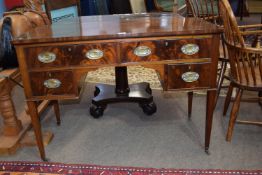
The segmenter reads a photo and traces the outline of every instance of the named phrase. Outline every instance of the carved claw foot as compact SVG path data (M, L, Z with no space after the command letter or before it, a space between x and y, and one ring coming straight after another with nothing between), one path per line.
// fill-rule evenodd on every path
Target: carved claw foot
M141 108L142 108L144 113L148 115L150 115L154 114L157 110L157 108L154 102L149 102L151 103L143 103L139 104Z
M107 106L100 106L92 105L90 108L90 116L91 114L94 118L98 118L104 115L103 114L103 113L106 107Z

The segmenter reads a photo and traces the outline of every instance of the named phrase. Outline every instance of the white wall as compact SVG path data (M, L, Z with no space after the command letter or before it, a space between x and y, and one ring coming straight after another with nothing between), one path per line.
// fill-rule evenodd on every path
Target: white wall
M4 0L0 0L0 18L1 18L4 11L5 11Z

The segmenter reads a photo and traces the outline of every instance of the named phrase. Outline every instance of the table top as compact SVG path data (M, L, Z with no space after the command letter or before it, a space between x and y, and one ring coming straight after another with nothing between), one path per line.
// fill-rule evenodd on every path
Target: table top
M85 41L92 40L117 39L143 37L177 36L182 35L201 35L221 33L221 30L215 25L198 18L186 18L174 13L146 13L142 14L131 14L111 15L89 16L84 16L66 20L62 22L58 22L51 25L38 27L19 37L13 39L13 44L17 45L22 44L44 43L49 42Z

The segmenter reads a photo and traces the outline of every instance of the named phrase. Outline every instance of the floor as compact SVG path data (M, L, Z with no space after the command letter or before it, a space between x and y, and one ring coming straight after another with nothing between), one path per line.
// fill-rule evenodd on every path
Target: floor
M113 104L108 106L103 117L99 119L95 119L90 116L89 112L94 86L93 84L88 84L79 102L61 102L60 106L61 110L62 122L61 126L56 126L55 118L52 110L50 109L43 114L44 119L42 121L43 130L48 130L53 132L55 136L53 140L46 148L47 156L51 162L74 163L80 163L105 165L145 167L164 168L185 168L216 169L262 169L262 144L261 127L244 125L237 124L233 134L233 138L231 142L226 142L225 139L229 114L224 118L221 113L224 98L220 97L214 114L214 118L210 149L211 154L207 155L204 151L203 146L204 142L205 100L205 95L195 95L194 99L192 120L188 120L187 115L187 102L186 93L164 93L159 90L153 90L154 98L158 109L157 113L152 116L146 116L138 106L137 104L128 103L124 104ZM41 161L36 147L29 147L25 148L21 148L15 155L0 157L0 160L19 161ZM246 103L241 103L240 118L251 118L257 121L261 116L262 109L258 104ZM22 89L16 88L13 95L16 97L16 105L21 107L23 96Z

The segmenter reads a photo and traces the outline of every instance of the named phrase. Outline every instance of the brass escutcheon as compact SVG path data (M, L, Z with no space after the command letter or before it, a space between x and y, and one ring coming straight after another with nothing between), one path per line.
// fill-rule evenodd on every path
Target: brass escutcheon
M98 49L93 49L91 50L90 50L86 53L86 57L89 59L94 60L102 58L104 55L103 51Z
M189 44L186 44L181 47L181 50L184 54L189 55L193 55L199 52L199 46L196 44L191 44L193 43Z
M136 47L134 51L134 54L137 56L141 57L148 56L152 53L150 48L147 46L138 46L140 47Z
M181 77L182 77L182 79L186 82L194 82L198 80L199 78L199 74L196 72L186 72L184 73L183 73Z
M57 88L61 86L61 82L57 79L49 79L44 81L44 85L46 88L53 89Z
M56 60L56 56L53 52L49 52L45 51L47 52L43 52L38 55L38 60L43 63L50 63Z

